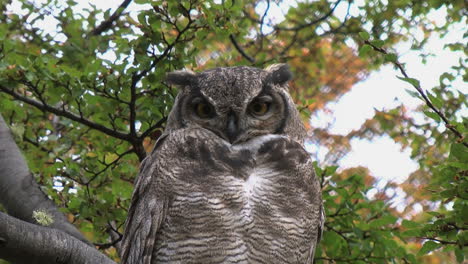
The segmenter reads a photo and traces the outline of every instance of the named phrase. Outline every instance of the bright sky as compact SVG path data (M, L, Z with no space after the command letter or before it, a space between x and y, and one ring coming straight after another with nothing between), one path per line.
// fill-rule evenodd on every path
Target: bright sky
M331 124L331 132L338 134L345 134L360 127L363 122L374 115L374 109L380 110L393 108L403 103L409 109L414 109L421 102L409 96L405 90L413 88L395 77L402 75L388 64L378 71L372 72L367 79L355 85L352 90L341 98L338 102L329 104L328 107L332 110L330 114L322 112L310 119L314 126ZM388 137L377 137L371 141L365 140L353 140L351 143L353 151L340 161L341 169L358 166L364 166L369 168L373 176L379 179L400 182L404 181L413 170L417 169L417 164L409 158L409 150L402 151L400 146ZM410 50L411 43L402 43L397 48L397 53L401 62L406 63L406 69L411 77L419 79L423 88L428 89L438 85L439 76L453 66L458 64L458 60L462 55L457 56L452 52L443 49L443 45L460 39L463 34L467 30L466 23L455 26L451 33L443 39L433 36L429 41L425 49L436 55L429 58L426 64L422 64L419 53ZM111 8L112 13L121 1L96 1L79 0L79 8L86 7L90 2L105 10ZM269 10L272 21L280 21L284 19L283 11L293 4L286 1L280 7L272 3ZM441 9L431 14L433 21L439 24L443 22L445 10ZM336 11L339 17L343 18L346 13L347 3L342 3ZM349 14L355 14L360 11L357 7L362 0L356 0ZM51 21L45 21L43 28L55 29L55 23ZM454 84L457 88L464 87L466 92L466 84L460 80ZM137 11L137 6L132 3L128 8L134 15ZM13 1L12 9L17 13L20 8L17 2ZM266 6L259 5L256 12L263 13ZM468 110L464 109L465 114L468 114ZM417 29L413 34L418 35ZM263 30L268 31L268 27Z
M408 84L399 80L394 76L401 76L400 72L396 71L392 66L388 65L371 74L368 79L355 85L350 93L344 95L337 103L329 105L334 115L327 118L334 121L331 131L338 134L345 134L360 127L364 120L371 117L374 113L374 109L380 110L393 108L403 103L408 109L413 110L422 102L408 95L405 89L414 89ZM409 158L410 150L400 151L400 146L392 141L389 137L379 137L370 142L366 140L352 140L353 151L340 162L340 166L349 167L364 165L368 167L375 177L400 182L404 181L411 172L417 169L417 164ZM400 56L399 60L405 64L407 73L412 77L420 80L422 87L427 90L439 85L439 76L448 70L453 66L458 65L458 60L462 57L461 53L457 55L443 48L444 44L452 42L459 41L464 32L459 24L447 37L441 39L436 36L431 37L425 49L431 51L435 56L428 58L427 64L423 64L418 56L419 52L411 51L408 43L403 43L396 48ZM453 83L458 89L467 92L467 85L460 79ZM468 109L463 109L464 116L468 115ZM440 17L446 17L439 13Z
M359 128L364 121L374 115L374 109L380 110L391 109L403 104L410 110L414 110L422 102L410 96L404 89L415 89L395 77L402 75L390 65L385 65L379 70L371 73L367 79L357 84L337 102L331 103L327 106L331 111L321 111L315 116L311 117L312 126L326 127L331 124L331 133L345 135L351 131ZM339 162L340 169L358 166L364 166L368 168L373 176L384 181L395 181L399 183L403 182L419 166L410 157L411 150L402 150L400 145L396 143L388 136L376 137L373 141L356 139L351 141L352 151ZM456 55L443 47L445 44L458 41L467 30L465 22L453 27L453 29L445 38L441 39L437 36L432 36L424 50L433 53L434 57L429 57L426 64L422 64L419 51L411 51L411 42L401 43L396 47L400 62L404 63L408 74L412 77L419 80L423 88L429 90L439 84L439 76L453 66L458 65L458 61L463 55ZM270 5L269 11L272 15L270 19L276 22L283 20L285 10L292 4L285 0L281 6ZM440 9L430 14L430 19L440 26L444 23L445 15L445 9ZM338 6L335 13L342 21L347 11L347 3L345 2ZM350 15L361 13L358 6L362 5L363 0L355 0L350 9ZM467 86L459 79L454 85L459 88ZM424 36L415 28L411 33L420 38ZM257 12L262 14L267 5L259 5ZM324 156L327 152L319 151L319 158ZM468 110L464 109L464 116L468 115ZM421 120L421 116L417 114L416 117Z

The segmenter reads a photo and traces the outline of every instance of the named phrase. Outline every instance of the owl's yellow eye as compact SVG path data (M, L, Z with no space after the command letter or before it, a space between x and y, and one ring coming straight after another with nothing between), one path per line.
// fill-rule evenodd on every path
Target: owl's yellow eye
M270 103L266 102L258 101L254 101L251 105L250 103L249 109L250 113L251 113L256 116L262 116L266 114L269 110L270 106Z
M201 118L205 118L204 119L213 117L215 113L213 107L209 104L205 102L199 102L194 105L194 109L196 114Z

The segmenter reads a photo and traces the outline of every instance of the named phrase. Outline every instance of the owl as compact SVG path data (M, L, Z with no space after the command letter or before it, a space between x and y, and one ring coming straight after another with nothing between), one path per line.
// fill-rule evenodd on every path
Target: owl
M320 239L324 220L320 185L314 173L312 162L304 147L306 131L298 112L288 92L287 83L292 76L286 64L276 64L264 69L243 66L216 68L203 72L178 71L167 74L167 82L179 86L179 91L168 119L166 130L155 145L154 150L142 163L129 210L122 246L122 260L126 264L186 263L312 263L316 247Z

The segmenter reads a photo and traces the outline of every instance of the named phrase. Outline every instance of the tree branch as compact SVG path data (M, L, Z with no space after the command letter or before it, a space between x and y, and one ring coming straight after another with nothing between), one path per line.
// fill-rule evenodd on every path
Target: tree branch
M131 130L128 136L132 139L129 140L133 147L135 152L141 161L146 157L146 153L142 144L142 137L136 137L136 132L131 132L135 130L134 123L136 119L136 110L135 106L136 100L136 87L139 81L145 76L161 61L168 56L174 46L180 41L183 34L190 29L194 21L189 16L187 25L180 31L174 23L174 26L178 32L178 35L172 43L168 44L164 51L159 56L155 56L151 64L147 68L142 70L138 72L134 72L132 76L131 87L130 85L131 93L131 99L129 104L130 110L130 126ZM189 11L186 12L189 13Z
M265 34L263 32L264 25L265 19L268 14L270 7L270 0L267 0L266 2L266 6L267 5L263 14L260 20L259 32L259 36L257 41L259 44L256 54L262 51L263 50Z
M412 85L422 97L426 105L431 109L442 119L445 124L446 128L453 132L458 138L458 142L463 144L466 147L468 147L468 143L464 141L464 137L450 122L441 111L438 110L432 103L426 95L426 94L419 84L415 84L411 83ZM400 71L404 77L412 79L406 72L402 64L396 59L393 63ZM385 55L389 54L385 49L377 47L369 41L365 39L364 43L372 47L376 51Z
M163 124L167 121L167 117L164 117L161 119L155 124L142 133L143 134L139 137L142 139L143 139L149 135L154 129L162 127L162 123Z
M103 249L107 247L107 246L111 246L115 248L119 256L121 256L122 251L121 245L122 245L121 241L123 237L123 233L122 235L118 230L118 228L115 221L109 221L108 223L108 227L107 231L111 238L112 242L105 244L98 245L94 244L97 246L101 249Z
M247 54L243 49L237 42L232 34L230 34L229 37L230 40L238 52L246 59L250 62L253 63L255 63L255 59Z
M111 264L116 263L94 248L63 232L52 228L40 226L25 222L0 212L0 258L15 263L26 263L30 264L39 263L57 263L80 264L90 263Z
M54 218L54 222L51 227L61 230L83 241L89 243L84 237L73 225L69 223L64 215L59 211L54 203L48 199L44 193L40 189L29 170L27 165L19 149L11 136L10 131L1 115L0 116L0 202L9 214L24 221L32 223L37 223L33 216L33 211L38 210L45 211ZM0 227L4 223L0 221Z
M66 110L57 108L52 106L27 97L15 92L14 91L3 86L0 86L0 90L12 96L16 99L23 102L33 106L43 111L44 111L56 114L56 115L65 117L99 131L103 132L103 133L113 137L127 141L131 141L131 136L128 134L111 129L102 125L89 120L81 116L75 114Z
M333 14L337 7L341 2L343 0L337 0L332 8L327 13L320 17L310 22L304 24L300 24L296 26L292 27L284 27L277 25L268 25L271 26L274 30L293 31L298 31L308 27L312 26L321 22L325 20ZM250 15L248 12L244 11L244 15L249 19L259 24L260 24L264 23L262 21L252 17Z
M131 2L131 0L124 0L119 6L116 10L108 19L104 21L97 27L91 31L88 35L89 36L95 36L99 35L110 28L112 25L114 21L116 21Z
M274 28L276 29L288 31L296 31L304 29L304 28L312 26L321 22L325 20L330 16L332 15L335 10L342 0L337 0L339 1L336 1L334 6L331 8L329 12L318 18L308 23L299 25L294 27L287 28L285 27L275 26Z
M130 113L129 120L130 130L130 134L132 137L136 137L136 128L135 124L136 120L136 99L137 101L136 92L136 86L138 82L134 79L138 76L134 74L132 77L132 82L130 88L130 98L129 107Z

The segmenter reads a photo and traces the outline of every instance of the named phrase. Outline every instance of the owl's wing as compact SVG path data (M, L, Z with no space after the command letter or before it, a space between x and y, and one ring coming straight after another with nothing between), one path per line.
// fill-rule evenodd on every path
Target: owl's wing
M165 218L168 207L168 201L167 197L158 192L154 185L155 170L154 161L154 155L149 155L142 163L138 177L136 181L130 208L128 212L122 246L122 264L150 264L156 240L156 234ZM153 152L161 145L164 138L161 138L156 145Z
M323 203L320 207L319 216L318 214L317 233L317 240L311 246L309 253L308 259L306 263L314 263L314 258L316 249L318 246L321 240L323 232L323 229L325 221L325 213L323 207Z
M315 193L319 194L318 199L315 201L320 204L318 204L317 212L313 212L316 218L317 223L316 236L316 241L314 241L311 245L306 263L314 263L314 258L316 250L321 240L323 233L323 229L326 217L325 214L321 192L321 186L319 182L315 173L314 169L311 166L310 170L311 172L307 173L307 175L311 175L312 176L311 181L315 182L314 183L311 191Z

